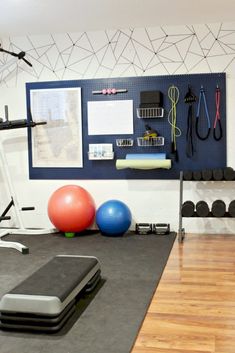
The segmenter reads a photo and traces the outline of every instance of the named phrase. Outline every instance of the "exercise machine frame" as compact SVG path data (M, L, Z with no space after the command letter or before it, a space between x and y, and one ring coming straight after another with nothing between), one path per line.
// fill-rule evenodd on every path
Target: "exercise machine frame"
M24 235L31 234L45 234L57 232L57 229L36 229L26 228L24 225L23 220L21 215L21 211L29 211L34 210L34 207L22 207L20 208L12 181L8 166L7 160L4 152L3 145L2 141L0 141L0 157L2 165L3 176L6 181L9 194L11 198L10 202L0 216L0 222L11 219L11 217L6 215L14 205L16 220L18 227L16 228L7 228L3 229L0 233L0 247L12 248L17 250L25 254L29 253L29 248L22 244L17 242L7 241L3 241L2 238L7 235L12 234L20 234ZM0 120L0 131L3 130L29 127L33 127L37 125L45 124L45 122L34 123L33 121L21 120L17 120L9 121L8 116L8 108L9 107L5 106L5 121Z

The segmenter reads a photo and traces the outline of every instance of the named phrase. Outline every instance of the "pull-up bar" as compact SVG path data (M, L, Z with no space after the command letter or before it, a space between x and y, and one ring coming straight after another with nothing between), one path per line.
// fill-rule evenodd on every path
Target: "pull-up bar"
M0 130L5 130L21 128L34 127L38 125L44 125L48 122L44 121L38 122L34 122L32 119L30 120L25 119L9 120L8 107L9 106L5 105L5 120L4 122L2 118L0 118Z

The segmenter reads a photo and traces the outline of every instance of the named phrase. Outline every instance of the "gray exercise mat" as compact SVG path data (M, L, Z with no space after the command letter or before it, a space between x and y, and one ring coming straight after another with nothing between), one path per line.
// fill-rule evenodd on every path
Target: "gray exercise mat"
M29 247L30 254L23 255L15 250L6 248L0 248L0 277L1 283L0 296L9 291L19 283L34 272L54 256L60 254L84 255L97 257L101 264L101 273L103 280L102 284L94 297L80 316L67 331L56 335L0 331L0 353L7 353L123 353L128 353L131 349L156 287L166 263L175 238L175 232L165 236L149 235L137 235L129 233L122 237L113 238L91 233L69 239L59 234L39 235L8 235L4 240L18 241Z

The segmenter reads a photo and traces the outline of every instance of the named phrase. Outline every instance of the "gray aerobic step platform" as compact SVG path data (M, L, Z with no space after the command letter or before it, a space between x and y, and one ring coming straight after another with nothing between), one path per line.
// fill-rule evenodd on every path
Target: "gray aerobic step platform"
M60 330L68 319L75 312L76 299L80 293L90 293L97 285L101 277L100 263L96 257L88 256L58 255L51 260L14 288L3 296L0 302L0 328L5 329L44 331L52 332Z

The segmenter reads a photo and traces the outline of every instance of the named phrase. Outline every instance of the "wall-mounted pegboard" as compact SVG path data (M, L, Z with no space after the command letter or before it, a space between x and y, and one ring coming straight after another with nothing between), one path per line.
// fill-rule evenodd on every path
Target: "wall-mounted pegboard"
M29 175L31 179L178 179L180 170L198 170L226 167L226 77L224 73L180 75L139 77L81 80L59 81L26 83L27 112L29 120L31 116L31 91L36 90L81 87L82 128L82 145L83 167L69 166L35 166L33 161L32 129L28 131L29 163ZM119 100L133 101L133 133L127 134L88 135L88 102L121 101ZM116 161L125 159L127 154L144 154L151 154L164 153L167 159L171 160L172 164L170 169L158 169L142 170L129 168L120 170L116 169ZM206 140L202 140L197 137L195 131L195 121L201 86L204 89L211 128L210 134ZM150 118L143 117L144 112L139 113L141 92L162 91L163 103L163 114L155 118L153 111ZM179 99L176 106L177 114L177 126L181 132L181 136L177 138L178 162L172 152L171 126L168 121L168 115L172 107L172 103L168 96L168 91L171 86L177 87L179 94ZM186 139L188 111L189 105L185 103L185 96L190 86L197 99L193 105L194 115L192 138L194 149L193 155L189 158L186 153L187 143ZM221 127L223 133L222 137L218 142L213 136L213 125L216 114L216 90L219 86L220 92L220 107L219 105ZM92 145L105 144L112 145L112 155L108 156L109 150L105 159L99 159L94 157ZM202 98L199 126L202 135L207 132L208 122ZM147 124L158 133L158 140L151 139L150 144L143 139ZM93 94L104 89L125 90L119 93L111 92Z

